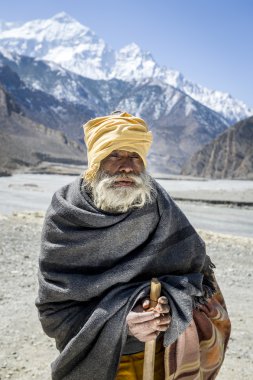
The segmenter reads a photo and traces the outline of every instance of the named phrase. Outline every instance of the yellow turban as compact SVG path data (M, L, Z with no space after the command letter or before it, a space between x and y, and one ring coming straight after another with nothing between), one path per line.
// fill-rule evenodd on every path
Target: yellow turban
M93 119L83 125L85 136L85 142L87 147L88 161L88 169L84 172L84 177L88 182L94 179L99 168L100 162L114 150L124 150L138 153L142 159L145 166L147 165L146 158L147 154L152 142L152 133L148 129L147 125L142 119L127 113L123 113L119 114L113 114L106 116Z

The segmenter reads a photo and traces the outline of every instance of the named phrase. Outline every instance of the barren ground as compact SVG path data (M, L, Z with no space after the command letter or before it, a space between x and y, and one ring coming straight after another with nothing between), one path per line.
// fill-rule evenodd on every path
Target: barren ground
M0 334L1 338L0 365L0 379L30 380L35 379L50 380L50 363L57 355L57 351L54 345L54 341L46 337L42 331L34 304L37 292L37 262L39 253L41 228L43 220L43 214L37 213L29 213L7 216L0 216L0 311L1 315ZM223 380L251 380L253 375L252 329L253 323L252 290L253 238L241 237L198 231L207 243L207 250L216 266L216 276L225 298L232 323L232 334L224 363L218 379Z

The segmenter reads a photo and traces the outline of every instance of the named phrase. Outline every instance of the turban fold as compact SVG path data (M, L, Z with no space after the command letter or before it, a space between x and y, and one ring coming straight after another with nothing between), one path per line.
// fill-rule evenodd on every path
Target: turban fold
M87 147L88 161L88 169L84 172L84 177L88 182L94 179L100 166L100 162L114 150L124 150L138 153L143 161L145 168L147 164L146 157L152 142L152 134L149 130L145 122L141 119L125 112L120 114L113 114L106 116L93 119L83 125L85 137L85 142Z

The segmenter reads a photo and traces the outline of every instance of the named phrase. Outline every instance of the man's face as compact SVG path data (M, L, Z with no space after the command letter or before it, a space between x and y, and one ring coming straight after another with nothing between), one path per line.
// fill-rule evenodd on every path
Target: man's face
M151 202L151 195L153 188L150 176L145 171L143 161L137 153L120 150L115 150L100 163L100 167L95 179L88 185L91 191L94 203L99 208L105 211L114 212L125 212L132 208L138 208L142 207L147 203Z
M123 176L124 175L129 175L133 174L136 175L140 175L144 170L144 166L143 162L141 158L138 154L134 152L130 152L123 150L115 150L101 162L100 167L105 173L111 176L119 175L119 177L115 181L114 187L130 187L134 185L134 181L129 178ZM123 177L120 177L121 173Z

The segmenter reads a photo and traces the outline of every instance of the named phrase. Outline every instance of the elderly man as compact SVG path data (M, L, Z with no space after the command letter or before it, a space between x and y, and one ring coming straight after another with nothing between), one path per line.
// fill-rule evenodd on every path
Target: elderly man
M91 120L84 126L89 164L85 174L55 193L46 215L43 229L39 276L39 293L36 303L43 329L49 336L54 338L60 354L52 364L52 380L137 380L142 379L142 373L145 342L156 339L155 380L184 379L215 379L223 360L230 332L230 324L223 299L213 274L213 266L205 251L204 243L184 215L165 191L146 171L146 157L152 141L152 134L143 120L127 113L117 113ZM162 293L155 307L150 309L149 291L151 277L158 277L162 286Z

